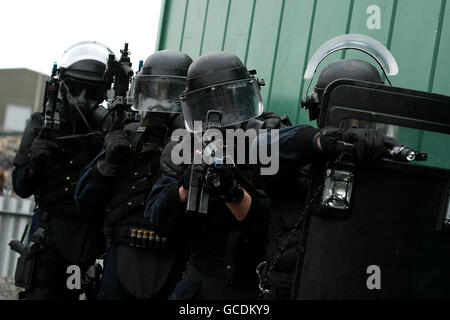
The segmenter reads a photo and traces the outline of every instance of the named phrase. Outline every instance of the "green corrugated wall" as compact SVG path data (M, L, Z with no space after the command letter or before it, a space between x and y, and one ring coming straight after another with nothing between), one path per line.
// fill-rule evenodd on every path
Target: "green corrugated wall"
M450 96L450 6L446 0L169 0L162 0L162 6L157 49L177 49L189 54L193 59L208 52L220 50L233 52L241 58L250 69L257 69L259 77L265 78L266 84L262 92L266 109L287 115L296 123L308 123L307 111L299 108L301 98L305 96L309 82L303 81L303 74L310 57L321 44L335 36L346 33L358 33L370 36L385 44L395 57L399 65L399 75L390 78L394 86L433 92ZM429 163L450 167L450 141L447 136L403 128L398 135L412 146L431 153ZM356 57L371 61L358 52L348 51L331 54L318 70L328 63L345 57ZM379 26L369 30L375 11L369 10L374 4L379 10Z

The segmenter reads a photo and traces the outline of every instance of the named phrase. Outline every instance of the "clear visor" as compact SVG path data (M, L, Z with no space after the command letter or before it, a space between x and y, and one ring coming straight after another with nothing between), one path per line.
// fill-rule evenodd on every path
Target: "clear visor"
M181 113L180 99L179 96L182 93L186 86L186 77L162 76L136 76L133 81L132 87L133 93L133 104L135 109L139 111L149 112Z
M241 123L249 120L260 115L263 111L264 107L256 80L252 79L244 79L221 84L220 85L207 87L183 94L181 98L181 105L185 121L186 129L191 132L198 131L194 126L194 121L202 121L202 130L206 130L206 123L208 111L213 110L219 111L222 115L221 122L222 127L229 126Z
M334 52L346 49L355 49L366 53L376 60L387 76L395 76L398 72L398 66L396 60L387 48L380 42L370 37L359 34L344 34L331 39L321 45L311 58L304 75L304 79L312 79L320 63L329 55Z
M109 54L113 54L112 50L106 46L98 42L92 41L84 41L75 44L68 48L64 53L61 62L60 67L67 68L73 64L79 61L84 60L95 60L105 64L107 64Z

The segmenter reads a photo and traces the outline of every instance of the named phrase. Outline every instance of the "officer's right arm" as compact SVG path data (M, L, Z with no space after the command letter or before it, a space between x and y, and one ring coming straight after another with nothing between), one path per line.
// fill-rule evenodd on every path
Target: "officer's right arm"
M104 149L93 159L89 165L85 167L77 184L74 197L74 201L81 212L92 212L92 207L103 208L109 199L109 195L111 194L111 190L120 172L130 164L132 157L130 146L130 135L129 131L121 130L112 130L104 137Z
M183 219L185 210L185 204L188 194L188 190L183 187L186 173L190 172L189 166L177 165L172 161L171 155L172 149L179 143L176 141L171 141L166 144L161 154L160 163L162 175L154 185L148 199L145 211L145 215L149 220L151 225L157 230L164 233L174 233L179 225L180 219Z
M184 224L180 222L185 218L185 204L181 202L179 195L179 182L182 174L174 176L166 175L162 175L154 185L147 201L144 215L149 221L152 226L156 231L167 235L179 233L179 228Z
M114 177L104 176L97 170L97 162L105 157L103 150L83 171L77 184L74 197L75 203L81 212L89 212L93 205L97 207L102 207L107 201L110 194L111 187L113 184Z
M30 166L30 159L29 155L31 146L34 140L38 135L43 123L43 119L41 113L34 113L31 118L31 120L26 127L17 153L13 161L14 167L12 179L14 191L18 195L23 198L26 198L32 195L38 186L39 182L33 175Z
M255 155L261 152L257 148L266 145L266 150L271 150L272 155L278 155L279 164L277 172L273 175L262 175L263 180L273 181L274 179L278 180L273 185L283 181L283 179L292 177L292 173L299 168L307 164L314 162L320 156L320 150L315 147L313 143L313 138L320 130L307 125L298 125L285 128L279 130L276 135L271 131L264 134L260 134L252 143L251 148L251 153Z

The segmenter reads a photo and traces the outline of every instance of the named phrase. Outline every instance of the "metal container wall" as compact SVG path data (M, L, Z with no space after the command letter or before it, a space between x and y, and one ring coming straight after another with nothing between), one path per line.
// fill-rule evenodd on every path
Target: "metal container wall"
M309 83L303 80L303 74L310 57L321 44L335 36L346 33L361 33L377 39L389 48L399 63L399 74L391 78L391 83L395 86L450 95L450 5L446 0L233 0L163 0L162 5L157 49L174 49L183 51L193 58L208 52L222 50L235 53L252 69L257 69L259 77L265 78L266 84L262 92L266 110L287 114L294 123L309 123L308 113L299 107L301 98L305 97ZM428 163L450 168L449 141L448 137L427 132L416 132L403 128L399 134L403 142L430 154ZM357 52L348 51L332 54L322 64L318 72L328 63L346 57L369 59Z

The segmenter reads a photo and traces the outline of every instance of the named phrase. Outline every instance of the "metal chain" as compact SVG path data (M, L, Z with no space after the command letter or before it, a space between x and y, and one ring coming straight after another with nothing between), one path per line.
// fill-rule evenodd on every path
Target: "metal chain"
M260 278L260 282L259 287L261 294L268 293L268 291L265 287L268 280L274 269L278 264L282 255L283 255L284 251L291 246L293 238L303 225L309 211L314 204L318 199L324 188L325 184L322 184L314 193L301 213L297 221L294 226L290 230L285 242L275 250L276 254L273 259L270 259L270 264L263 278L262 279L259 270L261 267L266 265L266 261L264 261L257 266L256 272ZM331 175L333 175L336 168L340 163L341 160L345 153L341 153L333 163L332 167L330 168L331 172Z

